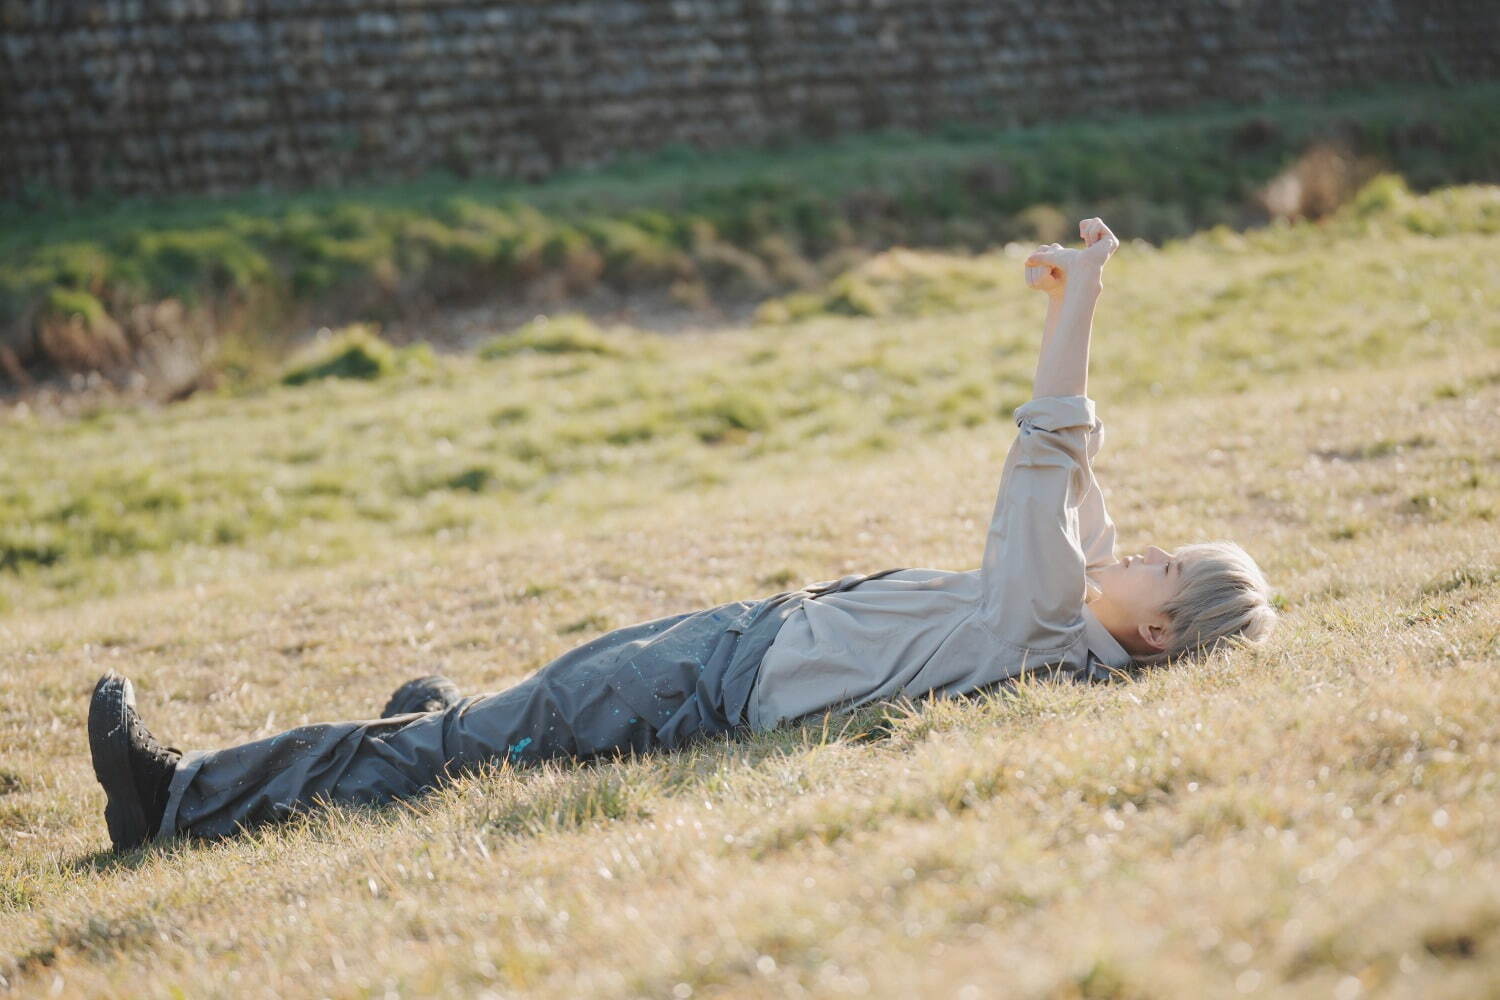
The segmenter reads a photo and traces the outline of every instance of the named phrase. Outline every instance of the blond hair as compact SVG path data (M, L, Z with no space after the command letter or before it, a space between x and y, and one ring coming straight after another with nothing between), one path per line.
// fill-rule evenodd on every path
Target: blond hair
M1255 561L1237 543L1221 540L1181 546L1172 556L1180 566L1180 589L1162 608L1169 621L1166 648L1160 653L1136 657L1137 662L1145 664L1202 656L1231 643L1259 643L1270 635L1277 620L1268 583Z

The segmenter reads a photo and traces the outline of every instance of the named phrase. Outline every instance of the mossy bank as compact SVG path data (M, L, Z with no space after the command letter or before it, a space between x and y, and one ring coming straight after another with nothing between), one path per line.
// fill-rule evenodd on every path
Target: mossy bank
M226 376L231 382L276 364L302 332L324 325L416 319L454 306L526 298L553 307L596 289L655 290L691 306L726 297L752 301L818 285L844 268L849 256L894 245L979 250L1015 240L1056 240L1079 215L1105 215L1126 237L1158 242L1223 223L1238 229L1279 215L1321 215L1334 208L1377 169L1395 169L1417 189L1500 176L1500 89L1486 85L1253 108L997 131L958 128L927 136L887 134L804 147L711 156L680 151L529 186L434 178L401 186L207 200L42 203L0 209L0 378L12 388L59 373L137 374L181 395Z

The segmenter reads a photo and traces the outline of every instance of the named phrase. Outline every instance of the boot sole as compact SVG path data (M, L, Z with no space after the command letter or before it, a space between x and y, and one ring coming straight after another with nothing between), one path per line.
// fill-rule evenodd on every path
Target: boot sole
M104 816L115 851L124 851L146 842L149 833L144 812L129 764L129 712L135 705L133 686L127 678L112 671L99 679L94 690L89 711L88 730L91 755L96 778L104 788L107 800Z

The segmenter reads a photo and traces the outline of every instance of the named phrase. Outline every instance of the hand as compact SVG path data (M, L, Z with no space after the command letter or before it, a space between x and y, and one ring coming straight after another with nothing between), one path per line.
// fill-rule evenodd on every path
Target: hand
M1067 251L1055 242L1041 246L1026 262L1025 279L1029 288L1057 296L1064 292L1066 283L1066 269L1061 266L1032 261L1043 251L1060 251L1066 253L1074 253L1078 251Z
M1065 248L1055 243L1038 247L1025 261L1027 286L1059 296L1065 290L1069 277L1086 273L1097 276L1119 245L1119 241L1100 219L1092 218L1080 221L1080 234L1085 244L1084 250Z
M1097 217L1080 221L1080 235L1085 245L1084 255L1096 260L1101 268L1119 247L1119 241L1104 223Z

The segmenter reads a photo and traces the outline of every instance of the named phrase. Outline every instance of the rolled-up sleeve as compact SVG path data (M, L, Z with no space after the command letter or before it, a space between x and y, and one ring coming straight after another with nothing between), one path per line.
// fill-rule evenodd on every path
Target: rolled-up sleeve
M983 592L979 613L994 636L1014 646L1041 654L1061 651L1079 640L1083 630L1082 609L1086 596L1086 570L1089 564L1081 522L1091 492L1098 493L1089 464L1091 444L1098 440L1094 401L1082 396L1035 398L1016 410L1019 433L1007 457L987 538L982 568ZM1113 547L1113 528L1103 511L1102 498L1097 498L1097 511L1089 548Z

